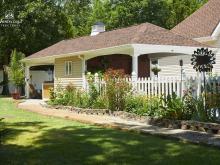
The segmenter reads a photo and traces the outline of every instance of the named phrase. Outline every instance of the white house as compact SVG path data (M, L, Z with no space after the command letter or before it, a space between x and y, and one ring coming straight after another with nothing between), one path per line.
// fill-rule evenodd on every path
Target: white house
M92 28L91 35L73 39L65 40L59 42L28 57L23 60L26 65L26 77L28 81L30 76L29 68L33 66L44 65L54 65L54 87L58 84L65 86L71 83L78 87L84 87L85 81L85 75L86 71L94 72L98 70L104 70L108 68L123 69L128 74L132 73L138 77L148 77L152 75L151 68L157 65L162 69L158 76L176 76L180 75L180 70L179 61L183 59L183 67L187 76L196 74L191 65L191 56L197 48L208 47L214 51L216 51L215 46L220 46L220 39L219 35L220 27L219 23L220 19L220 0L210 0L207 4L191 16L171 30L165 29L149 23L145 23L125 28L118 29L110 31L105 31L105 27L103 23L97 22ZM217 64L215 65L214 72L220 73L220 50L217 54ZM29 93L28 88L26 89L27 97Z

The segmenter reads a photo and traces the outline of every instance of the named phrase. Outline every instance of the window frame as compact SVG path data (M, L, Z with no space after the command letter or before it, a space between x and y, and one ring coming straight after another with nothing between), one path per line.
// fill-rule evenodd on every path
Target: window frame
M73 69L73 65L72 61L65 61L64 72L65 70L65 75L68 76L72 75Z

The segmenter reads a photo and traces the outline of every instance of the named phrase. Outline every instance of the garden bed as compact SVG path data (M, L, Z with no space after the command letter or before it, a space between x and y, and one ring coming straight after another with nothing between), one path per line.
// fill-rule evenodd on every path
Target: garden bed
M95 115L107 115L112 116L119 117L126 120L134 121L144 123L161 127L176 129L191 130L195 131L204 132L215 134L220 134L220 124L214 123L200 122L196 121L176 120L165 119L149 117L147 116L140 116L132 113L121 111L113 111L106 109L87 109L74 107L70 106L44 105L48 108L50 108L66 110L80 114Z

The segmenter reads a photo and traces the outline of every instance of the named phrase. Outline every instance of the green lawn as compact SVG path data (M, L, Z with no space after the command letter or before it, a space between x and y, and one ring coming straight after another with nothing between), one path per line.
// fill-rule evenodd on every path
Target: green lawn
M24 165L58 165L56 164L64 165L68 164L75 165L93 164L97 165L102 164L109 164L148 165L164 164L171 165L212 165L220 164L220 150L214 148L182 143L175 141L167 140L152 136L143 136L138 134L109 129L101 128L76 122L55 118L47 117L21 110L15 108L11 101L4 98L0 98L0 118L4 117L5 118L4 122L6 130L2 139L2 145L0 145L0 165L8 165L13 164Z

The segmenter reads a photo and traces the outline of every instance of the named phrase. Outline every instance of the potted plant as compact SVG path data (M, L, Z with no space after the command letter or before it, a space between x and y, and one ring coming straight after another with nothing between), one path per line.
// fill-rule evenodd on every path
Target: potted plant
M11 93L12 97L15 99L19 99L21 94L20 91L21 87L24 85L25 81L25 73L24 64L20 61L23 57L24 59L24 54L20 52L17 52L16 49L12 51L11 56L10 62L9 66L7 70L8 70L9 81L15 86L15 89L13 93Z
M156 66L151 69L155 76L156 74L156 77L161 70L158 66Z

